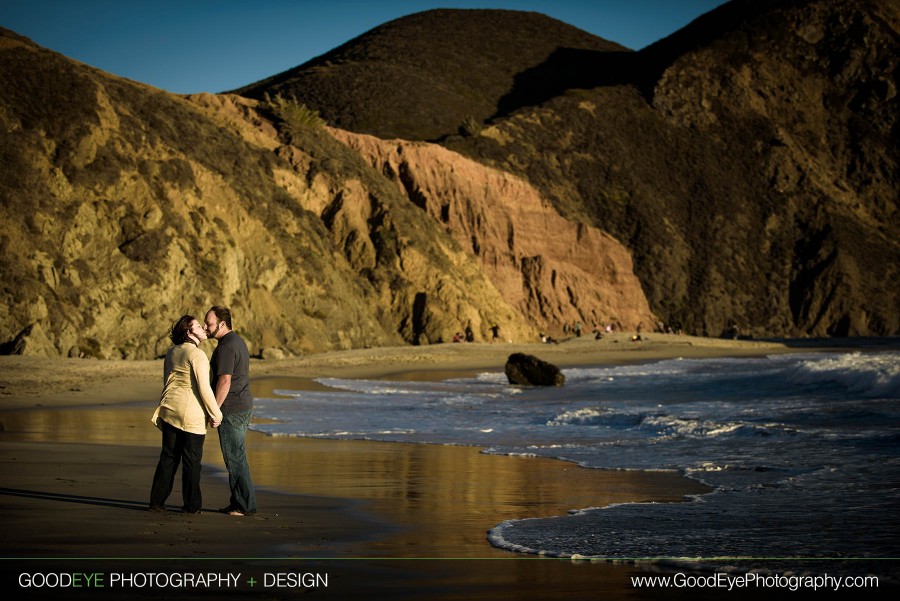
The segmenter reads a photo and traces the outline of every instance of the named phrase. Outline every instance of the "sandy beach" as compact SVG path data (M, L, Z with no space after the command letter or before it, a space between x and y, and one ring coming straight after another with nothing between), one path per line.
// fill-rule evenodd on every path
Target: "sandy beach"
M23 598L197 596L270 599L294 597L298 592L337 596L448 599L467 597L497 599L668 598L666 591L633 589L629 576L650 573L646 567L519 556L490 547L484 532L506 519L561 515L573 508L634 501L677 502L706 488L676 473L590 470L550 459L485 455L473 447L277 438L251 433L248 449L261 512L250 518L233 518L214 511L229 499L216 433L207 436L202 483L204 514L180 515L179 477L165 515L146 512L150 481L159 451L159 432L148 422L161 388L162 361L109 361L0 357L0 506L4 522L3 583ZM313 377L433 379L480 371L501 371L510 352L529 352L562 367L654 360L675 357L746 356L791 352L787 344L651 335L639 343L622 334L597 341L587 337L555 345L463 344L346 351L274 361L252 361L253 395L265 395L279 387L316 387ZM117 587L112 580L126 574L240 574L234 586L141 586L135 579ZM30 575L96 574L104 586L25 586Z

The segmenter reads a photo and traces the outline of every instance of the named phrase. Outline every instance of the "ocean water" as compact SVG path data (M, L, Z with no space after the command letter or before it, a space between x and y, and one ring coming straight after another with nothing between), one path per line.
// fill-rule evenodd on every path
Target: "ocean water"
M705 567L833 572L839 565L855 574L876 573L894 579L900 570L900 433L900 351L774 355L765 358L677 359L637 365L567 369L564 389L511 387L501 372L439 382L396 382L321 378L319 382L333 389L327 392L275 391L286 398L257 398L255 414L278 422L253 425L254 429L273 435L481 446L488 453L553 457L589 468L624 470L677 470L714 488L683 503L633 503L601 508L572 507L569 514L551 518L512 520L498 524L487 534L492 545L515 552L600 560L660 562L700 569Z

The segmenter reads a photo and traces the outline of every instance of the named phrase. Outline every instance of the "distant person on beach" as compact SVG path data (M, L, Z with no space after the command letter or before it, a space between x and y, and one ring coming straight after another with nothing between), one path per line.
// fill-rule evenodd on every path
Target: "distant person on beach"
M492 333L492 342L496 342L499 338L499 333L500 329L499 325L495 324L493 324L490 329L491 329Z
M232 317L229 309L222 306L214 306L206 313L205 322L208 336L217 340L218 344L212 356L210 377L216 400L223 413L222 422L218 429L221 450L228 473L231 492L229 505L220 510L224 513L235 516L252 515L257 512L257 503L245 448L245 438L252 414L252 401L249 376L249 352L245 342L232 330Z
M173 345L167 352L164 363L164 384L159 404L150 420L162 431L162 448L153 479L150 498L150 511L165 511L167 499L171 493L179 462L182 468L183 513L200 514L202 505L200 482L202 452L208 421L214 427L218 427L223 417L209 382L210 365L206 355L198 348L200 342L207 339L207 335L197 319L190 315L184 315L173 325L170 335Z
M465 329L465 341L468 342L474 342L474 334L470 324L467 324L467 325Z

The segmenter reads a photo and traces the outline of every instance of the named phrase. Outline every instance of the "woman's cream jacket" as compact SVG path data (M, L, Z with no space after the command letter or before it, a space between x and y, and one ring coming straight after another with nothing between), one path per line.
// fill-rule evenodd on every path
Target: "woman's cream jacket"
M222 421L222 414L210 384L210 369L208 357L194 343L187 342L171 347L166 355L164 365L164 385L159 405L150 420L161 429L160 419L183 431L195 434L205 435L209 416L217 421Z

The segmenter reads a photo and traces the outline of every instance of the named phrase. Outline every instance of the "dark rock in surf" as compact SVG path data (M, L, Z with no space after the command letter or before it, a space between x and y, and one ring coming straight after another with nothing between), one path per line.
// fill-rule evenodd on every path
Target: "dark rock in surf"
M565 382L565 377L559 368L534 356L520 353L510 355L505 366L505 372L510 384L541 386L563 386Z

